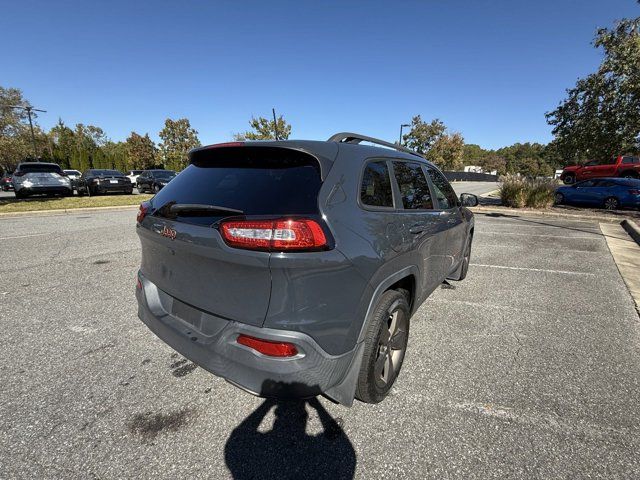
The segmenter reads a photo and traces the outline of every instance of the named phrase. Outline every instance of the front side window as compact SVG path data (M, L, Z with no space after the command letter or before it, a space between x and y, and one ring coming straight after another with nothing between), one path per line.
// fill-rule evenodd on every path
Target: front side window
M440 209L450 209L456 207L458 204L458 199L456 193L443 175L439 172L432 168L429 168L428 171L434 187L434 193L437 199Z
M365 168L361 186L360 198L364 205L378 207L393 207L393 198L389 172L386 161L369 162Z
M594 187L596 183L594 180L588 180L576 184L575 186L578 188Z
M625 156L627 157L623 157L622 164L633 164L640 163L640 159L639 158L630 156Z
M433 203L427 181L420 164L416 163L398 162L393 162L395 176L401 195L404 209L433 209Z

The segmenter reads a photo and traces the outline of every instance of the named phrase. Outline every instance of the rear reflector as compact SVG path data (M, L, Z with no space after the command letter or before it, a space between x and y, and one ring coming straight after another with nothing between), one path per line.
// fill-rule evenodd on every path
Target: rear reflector
M242 334L237 337L237 343L251 348L264 355L276 357L292 357L297 355L298 351L295 345L291 343L265 340Z
M321 250L327 248L327 240L323 230L316 221L309 219L280 219L278 220L238 220L222 221L220 228L222 237L229 246L246 249L272 251L281 251L285 250L306 251Z
M149 207L149 203L147 202L142 202L139 207L139 210L137 216L137 222L140 223L143 221L148 211Z

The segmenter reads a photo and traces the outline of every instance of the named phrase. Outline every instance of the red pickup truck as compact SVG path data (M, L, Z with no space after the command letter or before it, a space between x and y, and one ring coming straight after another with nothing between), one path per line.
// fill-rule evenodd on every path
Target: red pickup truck
M594 178L607 177L640 178L640 157L629 155L622 155L602 161L590 161L582 165L568 166L564 168L560 178L566 184L572 184L578 181Z

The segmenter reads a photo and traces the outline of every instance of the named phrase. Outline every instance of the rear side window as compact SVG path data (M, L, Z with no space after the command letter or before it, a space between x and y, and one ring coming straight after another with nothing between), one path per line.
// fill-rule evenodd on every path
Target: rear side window
M454 208L458 203L457 195L445 177L439 172L432 168L428 168L428 172L432 181L434 189L434 193L436 196L440 209L447 209Z
M320 168L316 159L307 154L287 149L267 147L228 147L198 152L197 159L163 188L152 200L154 209L161 209L172 204L209 205L240 210L245 216L261 215L270 216L309 215L318 214L318 195L321 185ZM192 213L184 212L175 220L204 225L210 225L229 214L206 212Z
M401 195L404 209L433 209L433 204L428 184L420 164L403 162L393 162L395 176Z
M627 156L622 158L622 164L639 164L640 162L640 157Z
M361 201L364 205L378 207L393 207L393 196L389 173L386 161L377 161L368 163L365 168L363 176L360 195Z

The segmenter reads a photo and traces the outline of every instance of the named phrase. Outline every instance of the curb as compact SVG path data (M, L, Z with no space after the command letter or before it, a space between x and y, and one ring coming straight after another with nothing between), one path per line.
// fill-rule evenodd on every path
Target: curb
M505 214L519 216L543 216L563 218L569 218L578 220L601 221L615 223L620 223L622 217L616 217L600 215L590 215L549 211L543 210L516 209L505 207L498 208L487 206L479 206L468 208L475 213L490 213ZM624 221L627 222L626 218Z
M635 241L640 246L640 226L634 222L626 219L621 222L621 225L627 232Z
M102 211L114 211L123 210L138 209L140 205L124 205L120 206L89 207L62 209L40 210L36 210L20 212L6 212L0 213L0 218L15 217L27 216L56 215L87 212Z

